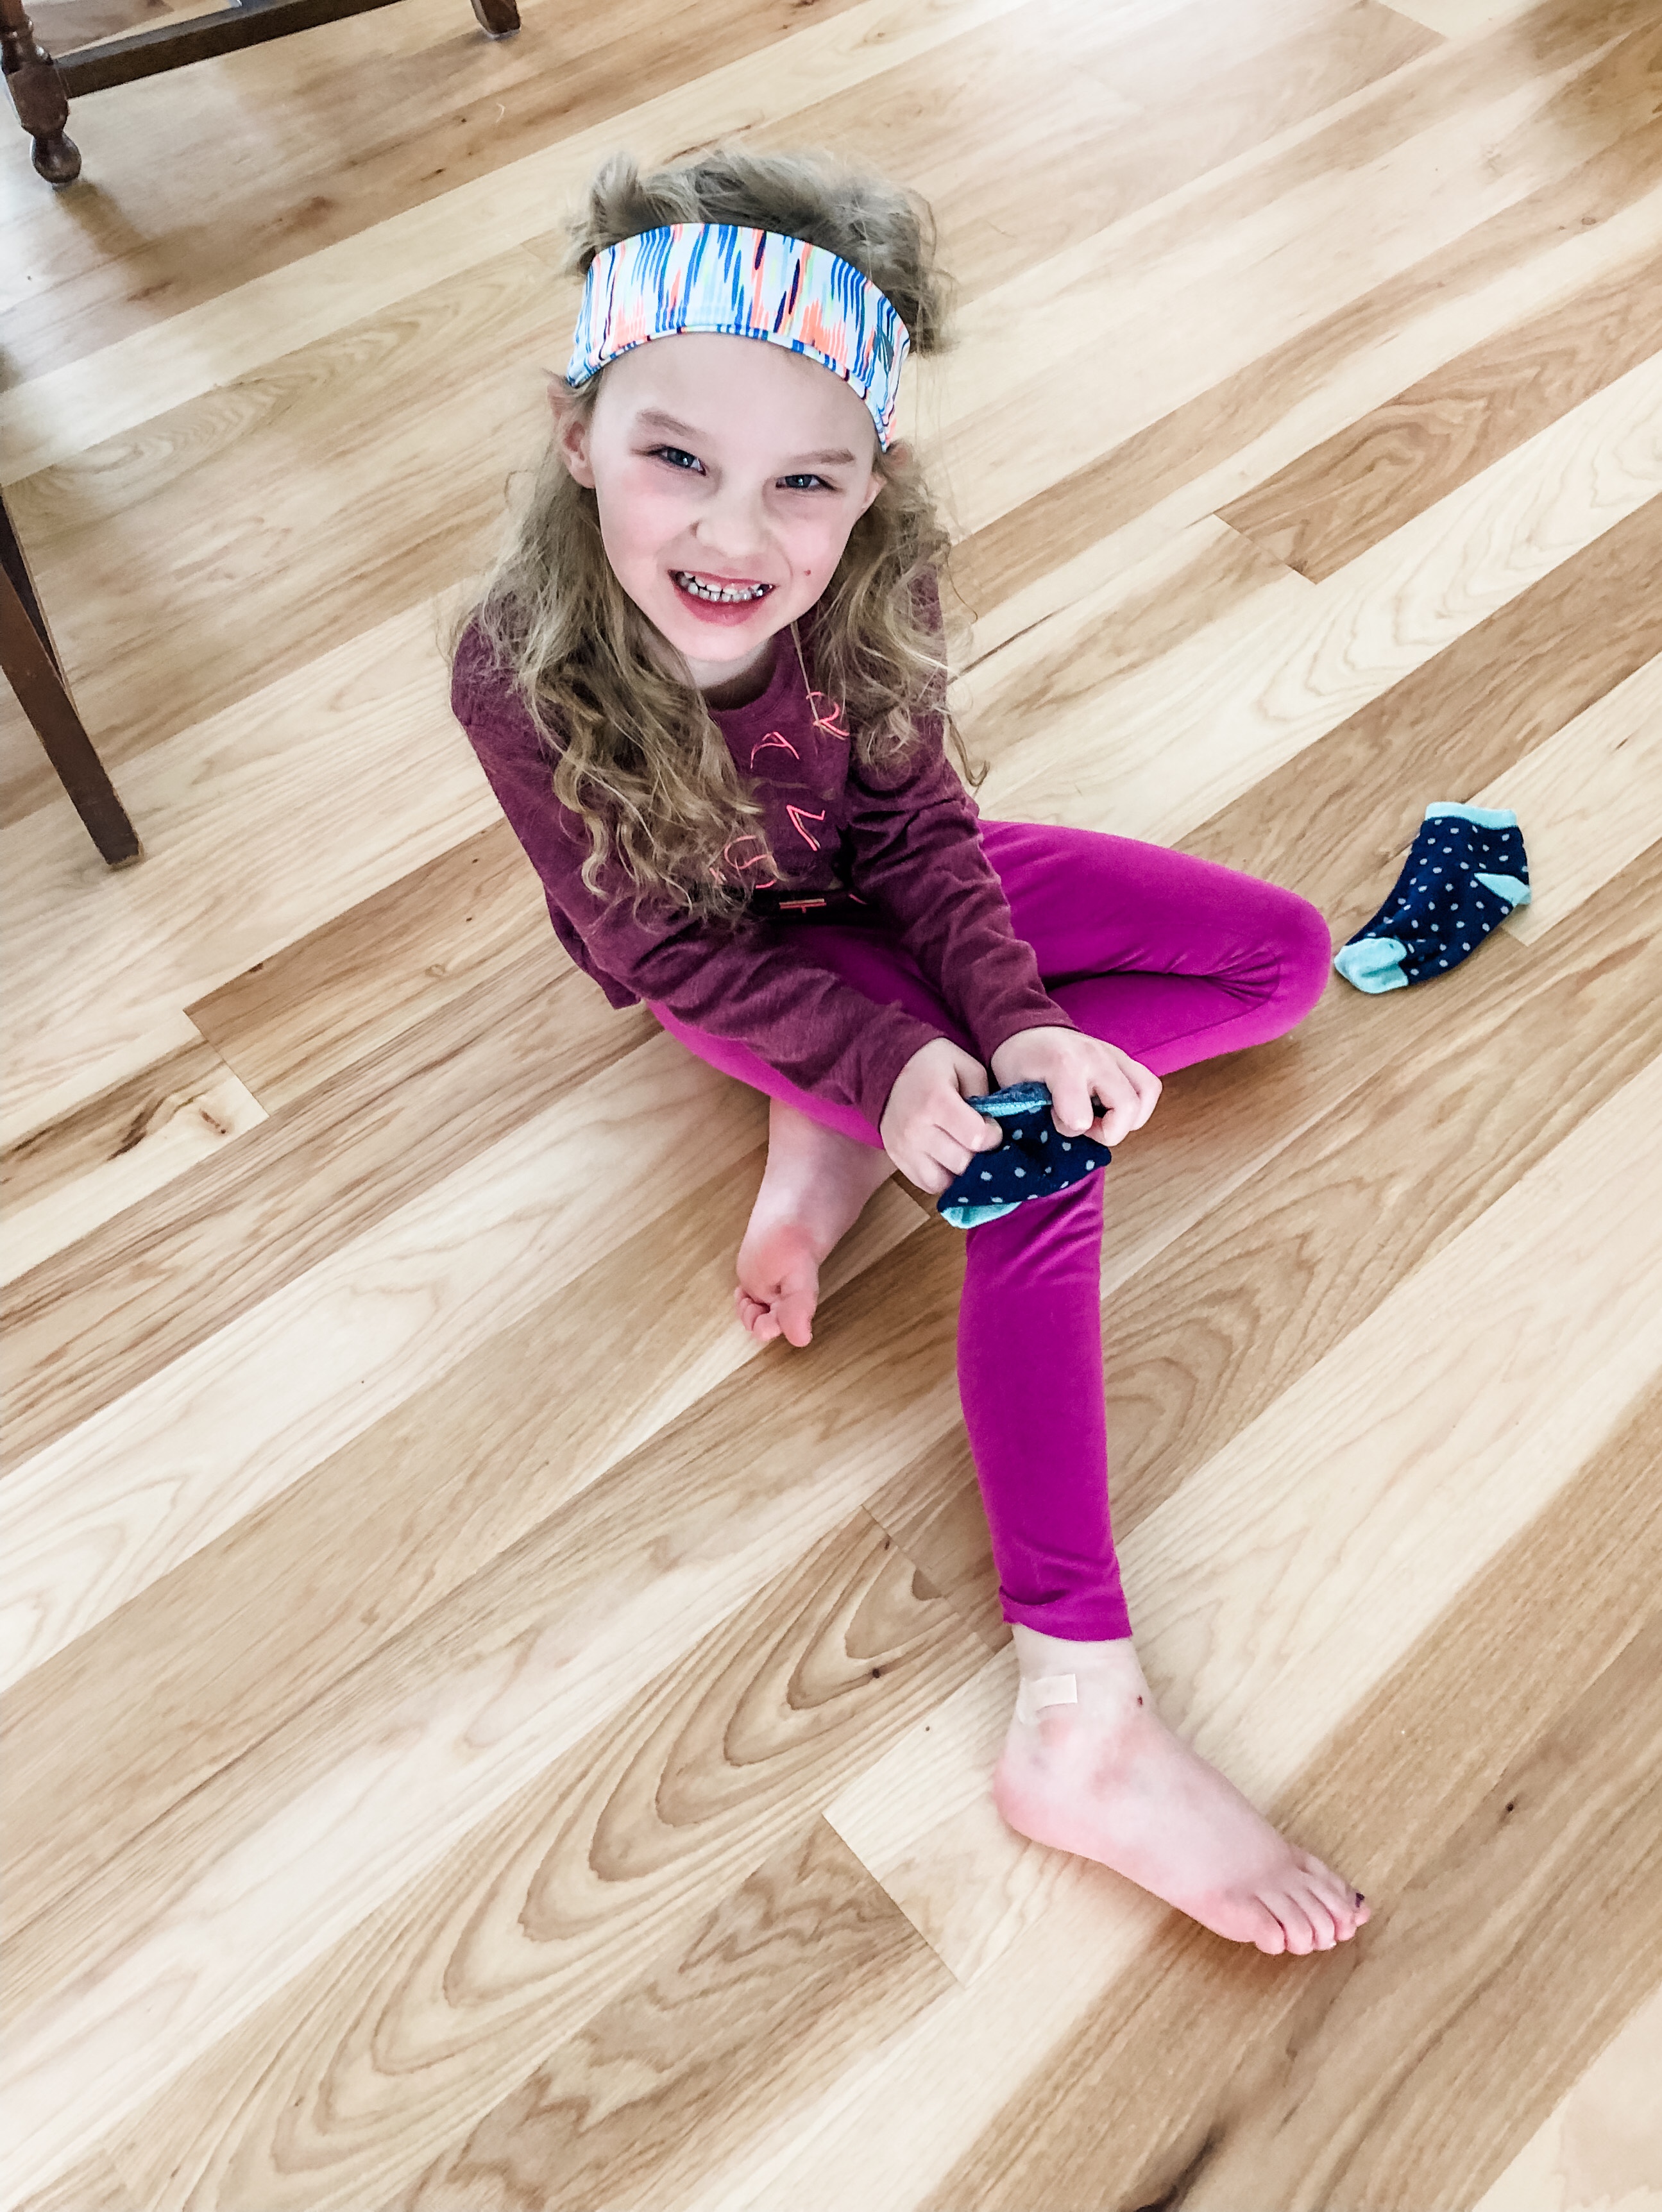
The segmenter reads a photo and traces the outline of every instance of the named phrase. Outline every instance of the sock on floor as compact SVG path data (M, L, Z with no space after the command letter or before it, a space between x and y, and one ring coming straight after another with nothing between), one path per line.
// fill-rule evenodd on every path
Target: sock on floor
M1366 993L1379 994L1433 978L1461 963L1514 908L1529 902L1528 865L1516 816L1510 811L1440 803L1429 805L1394 889L1379 912L1338 951L1333 964L1350 983Z
M1050 1111L1052 1098L1046 1085L1029 1082L967 1101L979 1112L1000 1122L1004 1141L995 1152L978 1155L937 1200L937 1212L953 1226L966 1230L1003 1217L1027 1200L1058 1193L1110 1162L1110 1150L1089 1137L1064 1138L1055 1127Z

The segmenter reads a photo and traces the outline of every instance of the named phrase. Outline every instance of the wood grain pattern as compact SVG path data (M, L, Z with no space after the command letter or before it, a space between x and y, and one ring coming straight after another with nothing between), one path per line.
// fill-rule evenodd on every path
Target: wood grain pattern
M1662 2069L1662 1995L1659 1989L1634 2014L1479 2203L1478 2212L1573 2212L1601 2200L1645 2212L1662 2185L1662 2126L1655 2110L1654 2085Z
M1662 811L1653 797L1662 739L1662 658L1645 665L1526 757L1503 780L1520 818L1532 824L1543 892L1502 925L1519 941L1532 945L1582 904L1598 888L1662 836Z
M1332 109L1320 125L1209 173L1201 184L971 303L962 316L959 354L943 374L954 398L949 454L961 527L972 532L1143 429L1230 373L1428 253L1475 221L1507 208L1562 172L1563 151L1541 133L1538 112L1552 94L1574 85L1619 28L1644 25L1648 50L1635 56L1634 122L1653 121L1654 18L1602 5L1572 28L1574 10L1552 10L1553 37L1500 35L1479 46L1432 53ZM1042 356L1012 376L1004 334L1016 318L1044 316L1048 341ZM999 409L1022 410L1023 438L998 436ZM1506 144L1507 161L1480 164L1479 144ZM1091 373L1112 347L1113 380ZM1377 222L1381 203L1392 206L1391 225Z
M13 1033L4 1075L3 1107L8 1142L135 1074L196 1036L181 1009L494 817L494 804L471 750L451 715L430 605L408 611L146 752L123 777L123 798L145 830L143 867L108 872L60 806L44 808L0 834L6 866L6 925L15 947L8 987ZM215 871L235 854L236 896L219 895ZM66 966L56 931L72 915L76 958Z
M1324 578L1611 380L1662 348L1662 253L1616 270L1586 293L1465 355L1221 511L1222 519L1314 581Z
M1129 1528L1344 1340L1420 1267L1488 1211L1590 1112L1662 1054L1662 1028L1650 975L1656 915L1662 904L1661 847L1613 881L1576 930L1551 939L1538 960L1471 969L1458 1007L1437 1004L1435 986L1398 1010L1373 1077L1306 1130L1297 1148L1222 1199L1208 1219L1107 1302L1104 1332L1117 1525ZM1358 997L1343 1010L1356 1024L1382 1027L1376 1006ZM1411 1206L1412 1193L1432 1188L1439 1196L1435 1215ZM1389 1237L1368 1234L1381 1218L1393 1223Z
M29 477L8 495L83 718L114 767L301 670L332 647L348 650L377 626L455 595L459 562L488 558L503 483L547 423L546 398L533 365L572 307L572 289L522 250L515 249L212 387ZM17 819L52 796L27 748L8 750L0 793L5 819ZM236 454L234 500L204 501L202 476L226 454ZM196 636L197 651L152 656L142 648L158 630ZM297 471L293 455L296 417L305 421L312 464ZM367 410L382 418L373 458L362 448L360 426ZM454 441L449 465L434 466L434 447Z
M661 1035L420 1193L366 1234L332 1247L312 1265L17 1468L0 1492L0 1518L6 1533L4 1678L39 1662L290 1483L492 1334L519 1321L609 1237L620 1240L664 1208L694 1170L731 1164L760 1140L766 1125L760 1097L724 1080ZM364 1342L341 1331L340 1312L367 1298L379 1302L379 1324Z
M1307 2063L1293 2065L1283 2085L1191 2182L1186 2199L1198 2208L1233 2206L1246 2174L1299 2212L1341 2195L1362 2205L1467 2205L1493 2170L1493 2148L1472 2153L1466 2117L1475 2106L1490 2118L1491 2143L1515 2141L1525 2117L1561 2093L1573 2072L1565 2053L1603 2043L1662 1972L1662 1927L1647 1907L1662 1860L1656 1837L1662 1822L1662 1623L1653 1619L1545 1737L1500 1777L1487 1798L1402 1896L1331 2017L1331 2059L1317 2083ZM1524 1954L1506 1993L1483 1987L1475 1962L1493 1943L1493 1897L1501 1890ZM1369 2099L1357 2097L1355 2083L1383 2014L1399 2057ZM1558 2016L1550 2036L1519 2032L1519 2017L1544 2019L1549 2003ZM1332 2095L1340 2070L1352 2077L1344 2099Z
M1582 139L1557 135L1562 151L1574 143L1583 157L1524 198L1207 389L1172 408L1104 459L1077 469L968 536L954 568L971 561L978 595L992 605L1031 587L1048 605L1071 561L1089 561L1096 547L1198 480L1216 486L1184 519L1192 520L1295 459L1300 453L1475 342L1507 325L1545 293L1586 264L1580 230L1598 231L1651 189L1662 173L1662 128L1650 118L1647 50L1642 31L1587 74L1590 82L1623 62L1635 81L1620 107L1617 136L1589 156ZM1602 99L1590 111L1603 124L1611 117Z
M1402 13L1447 37L1477 35L1500 22L1510 21L1530 13L1536 0L1392 0Z
M1307 2072L1301 2051L1326 2050L1323 2025L1337 2007L1350 2022L1375 1990L1433 2014L1450 1992L1438 1959L1460 1948L1459 1908L1433 1935L1428 1922L1462 1889L1469 1929L1501 1923L1501 1955L1603 1940L1595 1875L1578 1896L1573 1886L1562 1932L1534 1916L1519 1942L1517 1891L1547 1870L1558 1838L1538 1827L1513 1870L1492 1864L1481 1841L1512 1790L1477 1715L1506 1714L1508 1735L1552 1770L1548 1745L1584 1698L1597 1703L1641 1620L1654 1614L1658 1532L1644 1502L1660 1398L1653 1389L1634 1407L1632 1418L1543 1516L1495 1555L1463 1606L1447 1615L1326 1745L1277 1807L1356 1867L1386 1940L1326 1959L1298 1981L1174 1923L1028 2083L1021 2109L986 2130L926 2200L939 2205L1084 2202L1104 2170L1117 2175L1127 2203L1221 2201L1210 2186L1231 2152L1260 2104ZM1469 2123L1489 2101L1467 2100L1452 2157L1471 2156L1461 2197L1421 2172L1370 2176L1355 2163L1355 2145L1370 2138L1340 2106L1411 2107L1418 2075L1435 2098L1453 2070L1422 2046L1416 2072L1376 2063L1380 2050L1407 2051L1394 2040L1334 2067L1331 2085L1312 2083L1307 2126L1320 2111L1333 2135L1314 2152L1330 2203L1470 2203L1484 2134ZM1545 2016L1529 2028L1515 2017L1486 2027L1495 2064L1551 2051L1557 2037ZM1587 1789L1586 1819L1619 1856L1636 1838L1609 1813L1604 1785L1572 1755L1558 1761ZM1248 2185L1271 2202L1307 2186L1311 2166L1282 2167ZM1446 2024L1469 2053L1460 2012L1489 2001L1467 1977ZM1491 2090L1518 2112L1526 2101L1501 2080ZM1405 1977L1400 1961L1412 1944L1419 1972ZM1647 1901L1639 1919L1654 1932L1658 1916ZM1571 1970L1585 1996L1597 1984ZM1465 1830L1465 1850L1444 1844Z
M913 1329L897 1341L884 1310L904 1249L856 1282L807 1392L779 1355L719 1389L376 1652L245 1757L199 1788L12 1942L5 1961L9 2005L28 2018L11 2039L39 2151L73 2141L94 2110L132 2106L181 2069L423 1871L618 1705L848 1516L881 1450L937 1431L952 1401L949 1285L926 1285ZM167 2008L168 2037L131 2039L118 2027L141 1987ZM95 2084L70 2056L86 2033L100 2035L110 2062ZM271 1891L241 1871L282 1867L292 1919L273 1920ZM807 1465L797 1438L805 1419L818 1439ZM736 1466L732 1434L755 1440Z
M1499 787L1513 766L1662 652L1662 611L1640 582L1662 562L1662 501L1651 501L1588 545L1183 839L1184 849L1289 884L1321 907L1342 940L1382 903L1428 801Z
M664 2205L683 2201L716 2141L731 2147L763 2131L840 2061L899 2032L946 1984L945 1972L885 1893L822 1820L766 1861L704 1923L682 1953L623 1991L397 2198L408 2212L511 2212L528 2203L582 2212L597 2204Z
M0 1193L7 1212L3 1240L0 1240L0 1271L7 1280L26 1273L206 1158L267 1118L264 1108L216 1052L200 1042L184 1048L133 1081L121 1085L0 1155Z
M27 1925L215 1773L231 1765L339 1680L760 1354L731 1315L731 1258L761 1165L755 1155L688 1195L582 1272L516 1327L504 1329L282 1492L134 1596L103 1627L26 1675L4 1698L4 1724L20 1816L6 1824L0 1908L9 1933ZM892 1184L875 1200L828 1271L824 1328L837 1326L836 1293L922 1224L916 1205ZM646 1279L656 1286L652 1314L642 1316L630 1291Z
M44 2189L15 2203L11 2212L142 2212L121 2177L106 2154L97 2150Z
M1662 486L1662 362L1646 362L1413 520L1327 581L1283 604L1273 623L1257 621L1252 603L1211 625L1169 657L1128 677L1113 689L1110 738L1083 754L1086 725L1102 714L1096 698L1052 716L1048 732L1000 758L984 787L988 808L1168 841L1181 836L1285 764L1611 526L1640 509ZM1069 610L1068 630L1089 628L1091 600ZM1497 526L1508 540L1506 561L1493 558ZM1530 520L1516 526L1522 501Z
M489 2112L524 2077L516 2060L527 2036L571 2034L617 1994L617 1965L628 1950L683 1944L700 1924L699 1881L737 1881L804 1824L875 1736L890 1737L979 1662L980 1649L940 1601L917 1593L915 1571L862 1513L807 1550L801 1562L527 1790L393 1908L369 1921L243 2033L227 2039L197 2075L185 2075L118 2146L122 2170L158 2209L193 2201L324 2209L381 2200ZM361 1990L371 1960L370 1986L384 1995L366 2013ZM408 2093L420 2081L419 2115Z
M11 1388L8 1449L15 1462L165 1370L170 1363L435 1185L483 1147L513 1133L657 1035L644 1009L618 1014L549 939L467 1000L349 1070L342 1082L254 1133L255 1152L197 1174L184 1206L166 1197L139 1208L10 1287L4 1300Z
M1172 196L1227 161L1246 159L1430 50L1435 42L1385 5L1334 6L1333 0L1274 0L1240 10L1183 6L1083 8L1051 0L956 40L947 52L894 70L854 94L836 94L767 128L769 139L845 147L852 157L906 171L945 216L942 240L962 301L972 301L1016 274ZM1065 45L1083 100L1058 101L1054 56ZM989 165L980 150L990 131L1010 150L1010 167Z
M270 1112L284 1108L519 963L548 975L549 1027L583 1032L594 995L561 988L567 964L552 945L542 886L505 822L497 822L329 921L185 1010Z

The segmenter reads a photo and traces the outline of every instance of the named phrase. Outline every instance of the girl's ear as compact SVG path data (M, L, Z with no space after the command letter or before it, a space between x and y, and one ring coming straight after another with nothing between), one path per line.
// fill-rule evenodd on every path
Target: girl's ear
M588 424L585 413L579 409L574 396L563 378L548 374L547 386L555 428L555 437L568 471L579 483L592 489L596 482L589 454Z
M889 479L881 465L874 465L859 512L864 514L880 495ZM911 457L909 447L896 441L879 459L888 461L897 472L904 471L909 464Z

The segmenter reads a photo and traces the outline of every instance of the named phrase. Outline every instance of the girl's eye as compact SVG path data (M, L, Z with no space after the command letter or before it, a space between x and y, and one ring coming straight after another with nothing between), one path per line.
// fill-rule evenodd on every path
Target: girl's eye
M702 465L696 457L683 450L669 446L663 446L650 450L649 457L663 459L671 465L684 471L693 471L701 469Z
M805 472L785 476L779 480L781 486L789 490L812 490L819 489L833 489L824 479L816 474Z

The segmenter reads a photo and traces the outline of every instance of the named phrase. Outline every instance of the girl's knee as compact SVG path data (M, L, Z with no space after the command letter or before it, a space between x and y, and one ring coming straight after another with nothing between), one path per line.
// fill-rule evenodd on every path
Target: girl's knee
M1289 1026L1304 1018L1321 998L1329 977L1333 951L1330 927L1319 908L1299 895L1276 887L1276 921L1280 939L1282 976L1277 995L1282 1000Z

